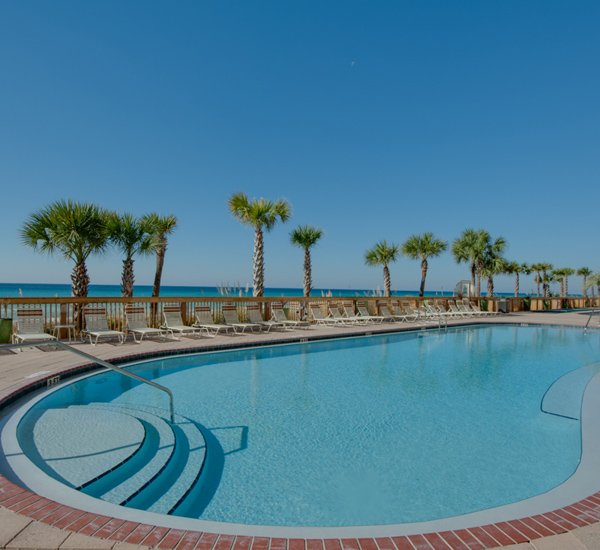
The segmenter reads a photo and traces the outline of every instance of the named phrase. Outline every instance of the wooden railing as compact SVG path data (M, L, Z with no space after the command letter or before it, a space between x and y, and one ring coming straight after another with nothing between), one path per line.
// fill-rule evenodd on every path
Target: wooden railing
M417 297L413 296L385 298L381 297L311 297L307 299L300 297L203 297L173 297L93 298L0 298L0 318L13 318L17 308L31 306L41 307L44 313L45 326L47 330L52 330L55 325L77 325L75 318L76 312L86 305L102 306L106 308L107 315L114 329L121 330L125 325L124 310L126 305L132 303L138 304L145 308L149 324L157 326L162 319L163 305L176 303L180 305L183 321L191 325L194 321L194 307L200 305L209 306L214 317L220 320L222 304L235 304L241 317L246 315L247 304L260 304L266 319L270 318L271 304L278 303L283 306L290 318L296 319L308 303L321 305L325 314L329 304L341 304L350 301L356 307L356 302L365 303L372 314L378 313L378 302L389 302L393 304L405 301L416 307L424 301L440 301L444 303L457 298L449 297ZM499 302L508 300L508 312L571 309L600 306L600 298L567 297L563 298L548 298L500 297L490 298L483 297L472 299L483 309L497 311Z

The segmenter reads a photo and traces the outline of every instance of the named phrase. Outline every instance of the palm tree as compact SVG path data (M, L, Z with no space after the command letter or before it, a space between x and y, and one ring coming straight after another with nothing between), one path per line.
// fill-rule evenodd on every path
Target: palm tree
M167 236L173 233L178 224L176 216L172 214L165 216L155 213L151 213L144 216L140 221L144 224L148 224L148 231L152 233L155 239L154 248L156 255L156 268L152 294L152 297L158 297L160 293L161 282L165 256L168 243ZM155 306L152 311L156 311Z
M520 282L519 277L521 273L528 274L532 271L526 263L519 263L515 261L510 261L512 262L507 263L505 272L508 274L515 274L515 297L518 297L520 292Z
M551 280L549 276L548 272L553 269L553 265L548 263L542 263L536 264L540 270L542 274L542 278L541 278L543 286L543 297L546 298L550 297L550 286L549 284Z
M478 256L476 251L477 237L478 232L473 229L465 229L460 237L454 240L451 249L451 251L457 263L470 262L471 281L474 288L475 287L476 267L476 263Z
M20 232L22 242L36 251L52 254L57 253L63 257L72 260L75 264L71 277L72 283L72 297L87 297L89 288L90 279L87 271L86 260L90 255L103 253L106 249L108 244L107 225L108 213L100 207L91 203L81 203L68 199L55 202L31 215L22 228Z
M447 249L447 242L434 237L432 232L427 232L421 235L411 235L402 246L402 253L413 259L420 259L422 276L420 288L419 296L424 296L425 281L428 268L428 258L438 256Z
M312 282L311 261L310 248L313 246L323 237L324 233L322 229L307 225L303 226L299 226L290 233L290 240L293 245L304 249L304 258L303 281L304 296L309 297L312 287Z
M583 292L584 298L587 298L587 277L591 275L592 275L592 271L588 268L586 267L582 267L577 270L576 274L579 276L583 276Z
M506 273L507 262L504 258L490 249L490 251L486 256L482 262L483 266L481 272L482 277L488 280L487 292L486 295L491 298L494 296L494 276L502 273Z
M134 261L133 257L137 254L144 255L151 254L154 250L157 243L152 231L152 226L147 220L139 219L129 213L121 215L114 213L110 218L108 226L108 232L112 241L125 256L123 263L122 283L121 287L122 297L129 297L133 296L134 273L133 268Z
M564 269L560 268L558 268L553 270L550 274L551 278L556 281L560 282L560 289L559 294L560 296L564 296L564 286L565 274Z
M531 271L536 273L537 292L537 296L539 299L540 295L540 282L542 281L541 274L543 267L546 264L541 263L531 264Z
M365 254L365 264L369 266L378 266L383 265L385 297L391 297L391 280L388 265L396 261L400 253L400 245L392 243L393 244L388 245L385 239L380 241L372 248L367 250Z
M229 210L235 218L244 224L255 228L253 267L253 296L261 298L264 294L264 257L263 228L267 231L271 231L279 218L284 224L291 217L291 206L287 201L280 199L275 202L263 199L249 201L247 195L241 191L231 196L228 202Z
M594 297L594 288L593 290L594 285L596 285L598 290L598 296L600 296L600 271L599 271L592 273L587 279L587 284L586 288L592 288L592 297Z

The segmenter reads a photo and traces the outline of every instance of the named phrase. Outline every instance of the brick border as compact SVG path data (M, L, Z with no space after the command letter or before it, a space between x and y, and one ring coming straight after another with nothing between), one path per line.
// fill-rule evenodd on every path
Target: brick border
M143 545L166 550L417 550L477 550L512 545L567 532L600 521L600 491L573 504L544 514L454 531L435 532L404 536L375 538L312 539L236 536L155 526L99 515L70 507L40 496L17 485L0 475L0 505L15 512L59 529L118 542ZM35 379L17 384L0 392L0 410L29 393L45 386L49 380L58 377L62 380L101 368L91 362L41 375ZM112 363L121 364L167 356L265 345L265 343L240 343L188 349L135 354L111 359ZM298 343L300 339L271 341L267 345L282 343ZM309 337L310 340L329 339L331 336ZM352 337L362 333L340 335L336 337Z

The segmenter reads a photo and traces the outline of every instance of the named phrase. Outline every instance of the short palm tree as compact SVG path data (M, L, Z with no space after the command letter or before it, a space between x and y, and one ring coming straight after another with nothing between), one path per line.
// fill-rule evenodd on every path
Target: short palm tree
M592 297L594 297L594 286L597 286L598 292L598 296L600 296L600 271L597 271L588 276L587 279L586 287L587 289L592 288Z
M304 296L309 297L312 287L312 278L311 261L310 248L313 246L323 237L324 233L322 229L312 226L306 225L304 226L299 226L290 233L290 240L293 245L304 249L303 287Z
M525 263L520 263L515 261L511 261L506 264L506 268L505 273L515 275L515 297L518 297L520 292L520 274L528 274L531 272L531 268Z
M484 258L481 273L483 277L487 279L487 291L486 295L489 297L493 297L494 293L494 287L493 276L506 273L507 267L507 263L505 259L491 250L490 253Z
M156 256L156 266L154 282L153 286L152 297L158 297L160 293L162 274L168 241L167 237L173 233L178 224L176 216L172 214L165 216L155 213L151 213L144 216L140 221L144 224L148 224L148 231L153 234L155 240L154 249Z
M454 240L451 249L451 251L457 263L470 262L471 282L474 288L475 287L476 279L476 262L478 257L477 248L477 236L478 232L474 229L465 229L460 237Z
M81 203L68 199L55 202L31 215L20 231L22 242L37 251L51 254L58 253L64 258L72 260L75 264L71 277L72 283L72 297L87 297L88 293L90 280L87 270L86 261L90 255L103 253L108 245L107 223L109 216L105 210L93 203Z
M568 295L568 277L574 274L575 274L575 270L567 267L568 268L562 268L563 273L564 275L563 284L563 288L564 292L563 296L567 297Z
M565 273L563 269L562 268L558 268L553 270L550 274L552 278L552 280L557 281L560 283L560 289L559 294L560 296L564 296L564 287Z
M147 255L153 253L157 242L153 234L153 226L146 220L138 218L129 213L121 215L115 213L109 218L108 229L109 235L111 240L120 251L124 254L121 291L123 297L129 297L133 296L134 273L133 267L135 255Z
M591 274L592 276L592 271L587 267L582 267L577 270L576 274L583 277L583 292L584 298L587 298L587 279Z
M367 250L365 254L365 264L369 266L383 266L385 296L390 297L391 295L391 280L388 265L396 261L400 254L400 245L392 243L388 245L385 239L380 241L372 248Z
M427 232L421 235L411 235L402 246L402 253L413 259L421 259L421 269L422 275L420 287L419 296L424 296L425 282L428 269L428 258L438 256L447 249L447 242L440 239L436 239L432 232Z
M551 279L549 276L549 271L553 269L553 265L549 263L545 263L541 262L543 263L536 264L538 268L541 273L541 279L543 287L543 297L546 298L550 297L550 284Z
M231 196L228 202L229 210L235 218L244 224L252 226L255 230L253 265L253 296L261 298L264 294L264 253L263 230L271 231L279 219L283 223L288 221L291 216L291 206L287 201L280 199L275 202L261 198L250 201L245 193L239 192Z

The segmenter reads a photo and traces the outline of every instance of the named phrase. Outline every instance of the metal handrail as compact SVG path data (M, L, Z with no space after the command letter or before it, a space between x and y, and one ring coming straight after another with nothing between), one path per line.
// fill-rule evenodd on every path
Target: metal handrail
M589 315L588 318L588 319L584 327L584 334L587 330L587 328L592 318L592 317L596 311L597 308L592 308L592 310Z
M126 376L147 384L167 393L169 397L169 406L171 423L175 423L174 416L174 397L172 392L167 388L152 381L127 371L108 362L102 360L90 354L76 349L71 346L57 340L42 340L38 341L23 342L16 344L0 345L0 350L7 349L29 347L35 347L43 345L52 345L60 347L75 354L93 361L105 367L116 371Z

